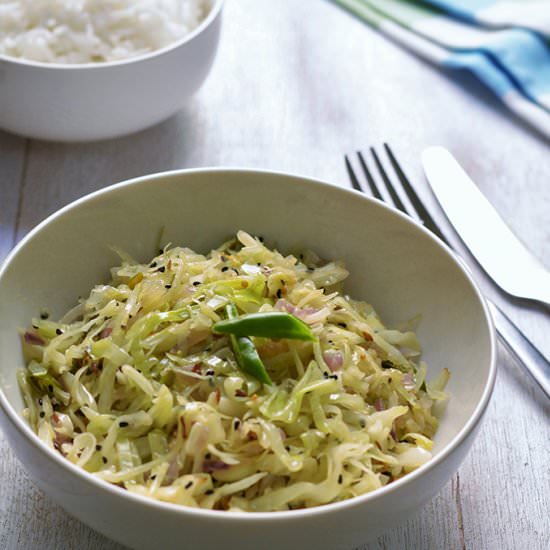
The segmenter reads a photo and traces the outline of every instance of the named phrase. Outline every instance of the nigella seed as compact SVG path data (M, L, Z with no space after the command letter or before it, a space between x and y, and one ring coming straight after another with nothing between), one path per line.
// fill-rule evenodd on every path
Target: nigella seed
M278 299L279 297L279 300L282 296L282 292L281 289L278 289L276 293Z
M165 285L166 290L167 289L169 289L173 286L170 284L169 284Z
M49 393L53 392L53 385L49 384L47 388Z
M193 481L189 481L185 486L185 489L190 489L188 488L192 487L193 483Z
M338 478L338 483L341 484L343 483L343 477L341 473Z
M234 271L238 276L239 274L239 273L238 269L234 268L231 269Z
M97 452L101 451L102 447L99 443L97 446L96 444L96 451L99 451Z
M46 310L42 310L40 313L40 318L44 320L45 320L49 318L49 312Z
M44 418L45 416L45 412L43 411L42 410L39 414L40 418Z
M159 267L157 271L163 273L165 272L165 266L160 266L162 267Z
M56 334L59 335L63 334L63 331L59 328L56 329Z
M227 266L225 266L220 269L222 270L220 271L225 272L229 270L229 267Z
M108 461L106 457L104 455L102 458L103 463L106 464Z
M149 266L149 267L154 268L157 266L157 262L155 261L153 261Z
M335 380L339 379L337 378L339 377L335 374L332 375L328 377Z
M209 489L206 491L205 492L206 495L210 495L214 493L214 490L213 489Z
M130 424L129 423L125 421L121 421L120 423L119 421L119 426L122 427L126 427Z
M193 284L193 286L199 286L201 283L198 281L194 281Z
M347 328L347 324L342 322L338 322L340 323L337 323L337 325L343 328Z
M42 406L43 402L41 398L39 398L38 401L39 406Z
M154 481L156 479L156 475L154 474L150 476L150 479Z
M233 424L235 430L237 430L238 429L240 425L240 421L239 419L235 419L234 424L234 426Z
M215 373L215 371L211 369L207 370L205 374L208 376L213 376Z

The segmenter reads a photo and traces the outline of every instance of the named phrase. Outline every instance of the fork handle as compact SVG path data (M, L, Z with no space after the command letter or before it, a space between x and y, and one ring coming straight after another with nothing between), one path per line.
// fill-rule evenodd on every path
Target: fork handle
M518 362L523 366L546 395L550 399L550 363L544 356L506 315L492 302L487 300L494 322L496 329L501 341Z

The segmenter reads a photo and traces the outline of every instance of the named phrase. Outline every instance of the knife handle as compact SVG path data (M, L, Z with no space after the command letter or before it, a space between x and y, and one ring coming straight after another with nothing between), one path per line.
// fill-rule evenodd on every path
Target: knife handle
M510 319L492 302L487 300L494 322L497 332L500 337L501 341L518 362L524 367L546 395L550 399L550 363L544 356L530 341Z

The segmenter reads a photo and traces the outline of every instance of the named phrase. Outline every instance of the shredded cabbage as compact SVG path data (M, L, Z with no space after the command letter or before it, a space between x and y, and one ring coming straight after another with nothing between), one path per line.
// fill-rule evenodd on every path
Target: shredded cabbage
M141 264L123 255L121 265L112 269L112 281L97 287L59 322L37 317L21 336L27 367L17 374L26 407L23 413L40 438L70 461L102 479L151 498L187 506L222 510L275 511L317 506L350 498L389 484L428 461L438 423L434 410L448 399L444 390L449 374L445 368L432 384L426 382L427 366L419 360L421 348L413 332L386 328L369 304L353 300L341 291L347 271L340 262L322 262L313 252L284 256L241 230L235 238L204 256L186 248L166 248L148 264ZM309 325L317 341L252 339L274 384L268 387L239 369L227 336L212 332L229 300L243 313L284 310L297 316Z

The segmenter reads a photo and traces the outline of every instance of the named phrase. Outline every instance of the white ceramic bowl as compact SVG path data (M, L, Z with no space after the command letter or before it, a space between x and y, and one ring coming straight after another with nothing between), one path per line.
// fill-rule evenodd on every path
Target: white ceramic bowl
M250 170L208 169L173 172L143 177L102 190L73 203L39 225L12 252L0 272L0 418L9 443L36 483L67 511L104 534L133 548L256 550L263 547L292 549L351 549L405 520L438 492L457 469L474 440L491 393L495 376L495 338L488 311L474 283L445 247L426 230L380 202L328 184L291 175ZM117 260L108 245L118 246L144 262L154 256L161 227L166 241L208 251L241 228L277 241L281 250L296 245L311 247L327 258L343 258L351 272L347 289L352 296L370 301L389 324L421 313L424 317L418 332L432 374L447 366L452 374L448 388L452 397L437 434L434 459L404 478L370 494L335 504L305 510L270 513L233 513L192 509L148 500L101 481L84 472L41 443L20 415L23 405L16 383L15 369L23 364L17 331L44 307L59 317L97 282L108 280L108 270Z
M213 0L212 10L199 27L179 41L149 54L114 62L79 64L75 65L34 62L0 55L0 128L16 134L39 139L61 141L86 141L113 138L144 129L170 117L179 110L200 87L210 71L218 47L223 0Z

